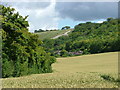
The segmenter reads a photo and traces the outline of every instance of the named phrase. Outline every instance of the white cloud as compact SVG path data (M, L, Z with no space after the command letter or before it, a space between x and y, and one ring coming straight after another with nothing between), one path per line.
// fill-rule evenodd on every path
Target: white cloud
M98 21L95 23L103 23L103 21Z
M96 19L98 20L94 20L90 22L97 23L104 23L102 22L106 21L106 19Z
M35 29L57 29L58 27L58 23L59 17L56 15L58 15L56 11L55 12L55 7L56 3L55 0L51 0L51 2L49 6L42 8L33 8L35 9L31 8L29 9L28 7L27 9L23 7L19 8L21 7L17 7L17 5L13 5L12 8L13 6L16 10L17 11L21 14L20 15L24 16L29 15L28 19L30 27L29 26L30 32L34 32ZM37 2L40 3L42 2ZM26 4L27 6L27 3Z

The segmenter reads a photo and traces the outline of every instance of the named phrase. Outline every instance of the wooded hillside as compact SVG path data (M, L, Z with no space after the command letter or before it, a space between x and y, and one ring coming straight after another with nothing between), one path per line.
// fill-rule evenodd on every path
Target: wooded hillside
M120 20L118 19L108 18L107 21L102 22L104 23L90 23L92 22L81 23L75 26L73 31L68 36L64 36L60 37L59 38L54 40L50 39L47 39L43 40L44 44L43 45L46 49L47 47L46 51L51 52L53 56L59 57L60 56L68 56L84 54L102 53L104 52L119 51L120 49L120 38L119 40L118 35L120 32L118 30L118 26L120 26ZM77 54L73 54L75 53L79 53ZM81 53L78 52L83 52ZM72 51L72 55L71 53Z

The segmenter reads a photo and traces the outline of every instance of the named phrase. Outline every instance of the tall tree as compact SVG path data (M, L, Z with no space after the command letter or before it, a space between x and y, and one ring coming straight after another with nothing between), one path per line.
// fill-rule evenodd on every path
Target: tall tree
M2 15L0 15L0 18L2 18L2 54L2 75L3 77L7 77L14 76L14 77L19 76L26 75L34 73L43 73L52 72L51 64L55 62L55 58L51 56L50 57L50 53L46 53L41 45L43 42L38 39L38 36L29 32L28 31L28 27L29 25L27 20L26 22L26 18L29 16L22 17L17 11L17 13L13 12L15 11L15 9L10 7L6 7L2 5L0 5L0 6L2 9Z

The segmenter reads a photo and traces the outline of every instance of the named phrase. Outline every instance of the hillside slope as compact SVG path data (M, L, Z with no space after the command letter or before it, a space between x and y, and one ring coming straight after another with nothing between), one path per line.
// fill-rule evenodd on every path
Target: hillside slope
M53 73L39 74L35 74L28 76L21 77L15 78L10 78L2 79L4 89L5 88L113 88L118 87L117 84L117 82L111 81L109 81L110 78L111 80L111 77L116 79L117 78L118 64L118 52L109 52L111 53L106 53L89 55L73 57L63 58L58 58L56 63L53 64L53 68L54 72ZM107 80L103 79L103 76L107 76L108 78L109 79Z
M34 33L39 35L39 39L43 40L44 39L50 39L60 35L61 37L62 35L63 34L67 32L72 31L72 29L66 29L68 30L63 30L51 31L42 32L36 33Z
M70 31L72 30L68 30L68 31L60 35L58 35L52 38L52 39L56 39L62 36L68 36L68 33L72 32Z

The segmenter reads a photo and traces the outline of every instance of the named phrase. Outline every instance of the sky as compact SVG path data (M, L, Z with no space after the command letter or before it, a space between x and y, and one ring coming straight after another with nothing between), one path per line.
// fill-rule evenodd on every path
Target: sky
M55 29L60 29L66 25L72 27L70 28L74 28L74 26L80 23L84 23L90 21L96 23L101 23L106 20L106 19L110 17L117 18L118 16L118 3L116 2L59 2L56 0L49 0L46 2L21 2L4 2L7 3L7 6L10 6L16 9L16 12L18 12L23 16L29 15L28 19L27 19L29 22L29 30L30 32L34 32L34 30L42 29L46 30Z

